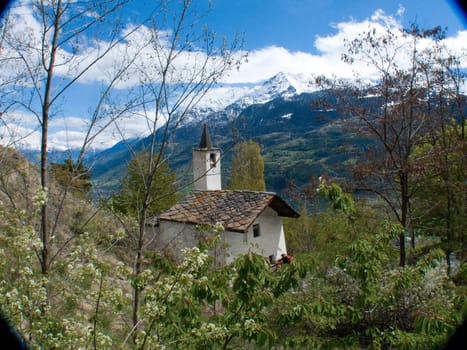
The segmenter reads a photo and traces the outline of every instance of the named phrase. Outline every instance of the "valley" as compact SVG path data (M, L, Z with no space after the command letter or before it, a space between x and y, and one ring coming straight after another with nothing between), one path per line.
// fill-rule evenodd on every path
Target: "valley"
M260 144L265 166L265 178L267 190L284 195L289 186L301 187L307 184L311 178L316 178L324 174L338 178L351 178L351 170L349 166L353 164L361 149L368 141L346 130L335 110L319 108L319 102L324 99L333 100L333 91L312 91L297 93L304 90L295 88L285 74L280 73L259 87L252 88L249 94L220 110L216 111L209 109L207 114L197 113L196 118L191 114L184 123L172 132L165 154L171 168L176 171L178 180L182 187L188 186L191 181L191 148L197 147L203 124L207 124L215 147L221 148L223 160L222 175L223 187L228 184L230 177L230 168L233 146L244 140L252 140ZM113 147L97 154L90 160L93 183L102 191L109 192L114 191L125 171L125 165L130 160L131 154L125 142L120 142ZM131 141L130 146L135 150L141 150L148 146L149 137ZM249 104L245 101L252 101L258 103ZM156 135L156 139L160 139L162 135Z

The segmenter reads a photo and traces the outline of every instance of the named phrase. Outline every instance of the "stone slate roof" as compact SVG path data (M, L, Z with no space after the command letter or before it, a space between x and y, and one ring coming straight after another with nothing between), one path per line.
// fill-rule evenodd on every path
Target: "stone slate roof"
M277 212L279 216L296 218L300 215L275 193L265 192L243 191L215 190L213 191L193 191L180 200L180 201L168 210L160 215L158 219L163 220L194 224L203 223L211 223L209 224L221 223L226 230L237 232L246 232L258 216L268 207L270 207Z

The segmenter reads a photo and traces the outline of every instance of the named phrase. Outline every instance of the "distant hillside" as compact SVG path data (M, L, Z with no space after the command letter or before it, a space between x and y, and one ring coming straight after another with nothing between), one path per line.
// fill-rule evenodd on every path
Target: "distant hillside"
M203 120L198 120L182 126L176 130L166 152L171 168L175 170L182 184L190 182L192 178L191 165L191 149L198 146L203 124L207 122L214 146L221 148L223 152L222 167L223 186L228 183L230 176L230 163L233 145L238 141L252 139L262 146L262 155L265 161L265 178L268 191L283 193L288 185L288 181L292 181L299 186L306 184L311 177L318 177L324 173L338 177L349 177L348 168L354 161L360 147L366 141L343 130L337 114L334 110L325 110L313 107L319 99L326 98L332 100L333 94L321 92L314 92L297 95L279 96L265 103L251 105L240 111L237 118L222 118L219 111L212 119L209 115ZM125 144L119 143L114 147L99 154L93 161L93 180L98 189L113 190L125 172L125 168L130 155ZM131 145L136 149L141 149L148 144L148 138L134 141Z
M347 178L351 177L351 169L361 151L369 141L343 127L341 118L332 107L336 105L336 100L339 94L334 91L314 91L305 76L279 73L257 86L240 86L231 91L223 90L222 95L214 89L212 96L203 100L185 116L184 121L172 134L164 156L168 159L170 167L174 170L181 185L188 185L183 190L188 191L192 179L191 158L192 148L197 147L200 140L203 125L207 122L214 145L222 149L222 176L224 187L229 183L231 158L234 145L243 140L253 140L261 145L265 166L265 177L267 189L283 195L290 184L300 187L323 174L334 177ZM122 178L125 174L127 165L132 156L128 149L129 144L134 151L145 149L149 144L149 137L118 142L111 148L87 156L87 165L91 171L93 188L102 193L110 193L117 189ZM67 152L53 151L49 153L49 161L60 162L75 155L72 150ZM377 97L369 95L364 101L375 108L379 108L382 102ZM29 151L21 151L35 164L38 159L38 151ZM320 109L318 101L326 100L327 110ZM155 139L160 140L162 135L157 134Z

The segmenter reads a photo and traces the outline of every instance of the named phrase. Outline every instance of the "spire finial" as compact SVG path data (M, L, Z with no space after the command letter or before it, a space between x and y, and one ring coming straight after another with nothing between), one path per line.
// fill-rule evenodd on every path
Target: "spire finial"
M201 139L199 146L199 148L204 149L211 149L212 147L212 145L210 137L207 126L207 124L204 124L203 131Z

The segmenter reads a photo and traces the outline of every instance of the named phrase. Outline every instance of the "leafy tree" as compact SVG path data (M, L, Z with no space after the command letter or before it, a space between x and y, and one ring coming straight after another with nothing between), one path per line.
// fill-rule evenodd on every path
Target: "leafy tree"
M327 181L322 176L318 180L318 187L314 192L325 199L326 203L319 202L319 198L315 198L313 203L321 208L319 212L311 214L302 209L300 218L292 220L284 220L284 231L286 236L288 250L295 255L300 254L305 260L311 259L316 269L326 269L333 264L336 256L343 255L350 244L354 243L357 239L365 237L366 233L376 230L384 217L378 210L373 203L367 203L363 201L357 202L336 183Z
M343 254L348 245L354 242L360 234L354 228L355 222L350 222L348 218L345 214L336 212L330 209L325 209L318 214L310 215L305 212L301 212L300 218L292 220L290 219L284 220L284 230L286 238L288 251L293 255L306 260L311 259L316 269L322 268L327 269L334 261L337 256Z
M109 224L105 217L98 217L92 230L75 236L75 244L67 246L66 259L59 259L47 276L43 275L34 249L42 244L24 212L14 212L0 205L0 272L3 278L0 288L0 309L23 334L31 348L148 349L162 347L176 349L298 348L371 348L437 349L462 319L460 309L465 297L457 294L447 274L442 251L433 250L413 265L402 268L397 266L397 251L393 242L403 228L398 224L385 224L375 231L365 232L357 222L361 217L356 209L351 217L342 211L353 200L337 186L324 183L321 193L331 199L334 212L326 213L327 221L338 217L340 224L326 229L331 233L338 226L337 236L328 242L315 240L311 257L320 250L333 247L340 238L358 229L357 233L332 251L336 258L317 264L308 264L309 274L301 256L274 273L263 256L247 253L229 265L214 269L208 252L220 238L222 227L203 225L203 229L210 230L212 239L203 241L201 246L184 250L184 261L177 265L155 254L145 254L146 268L136 275L130 263L117 262L110 248L121 241L122 236L109 229L109 235L102 234ZM132 288L144 293L144 300L138 313L139 327L128 326L128 316L132 314ZM35 208L39 209L44 197L43 192L34 197ZM44 279L53 281L48 292L44 285ZM50 305L48 294L53 295L55 303ZM346 203L344 208L334 203Z
M301 259L307 259L311 272L297 291L282 295L272 307L271 314L278 337L278 343L288 348L317 348L330 349L341 348L358 349L362 348L437 349L441 346L463 320L462 309L465 305L464 296L455 294L455 287L446 272L446 265L441 250L432 250L415 264L403 268L397 266L398 254L394 241L403 229L400 224L383 223L375 230L365 231L365 225L354 226L361 217L354 212L353 217L343 216L347 221L354 223L346 228L351 234L357 226L357 233L348 238L338 249L334 241L328 245L320 241L307 256L301 255ZM336 214L343 208L338 203L346 203L345 208L354 200L336 185L321 184L321 193L329 198ZM335 256L321 265L320 258L327 253L325 249L330 249L329 254Z
M346 42L347 50L342 59L350 64L357 61L366 63L376 73L376 78L369 83L357 78L354 82L344 81L332 81L325 78L316 80L324 86L338 88L337 107L348 120L348 125L368 137L373 141L365 152L365 158L361 160L354 170L357 189L374 193L386 203L392 214L404 229L399 236L400 255L399 264L404 267L406 261L406 235L410 233L413 248L416 242L412 226L413 216L411 211L413 196L417 187L415 175L422 171L423 161L414 157L415 147L423 143L427 134L440 127L439 119L440 106L456 120L462 120L462 110L458 108L459 95L462 76L459 72L460 63L458 57L453 57L443 45L444 34L439 27L429 30L423 31L414 26L410 30L400 31L388 27L381 31L371 28L357 36L354 40Z
M15 111L29 114L35 118L40 132L40 186L44 192L51 190L48 171L49 139L49 127L51 119L63 113L59 105L64 102L72 89L92 68L136 31L138 26L122 34L121 22L117 20L119 11L124 11L127 0L117 0L100 3L97 7L95 1L89 0L79 2L64 0L52 1L38 0L21 4L25 11L30 11L30 27L16 26L17 22L23 23L18 11L16 7L12 7L0 23L2 34L2 62L5 81L0 82L4 98L1 105L2 113L7 117ZM111 93L116 84L124 80L124 74L137 55L137 51L131 56L128 49L121 57L122 63L108 68L108 81L102 84L102 92L97 98L97 102L88 119L88 128L76 164L82 163L86 152L97 135L124 112L134 106L133 100L115 109L111 99ZM50 204L46 199L42 204L40 227L40 235L42 243L38 257L41 261L42 271L45 275L50 271L50 259L56 252L49 239L57 234L54 230L60 227L61 211L52 214ZM94 49L93 55L86 51L85 43L94 42ZM60 199L65 202L66 193ZM100 40L92 40L98 36Z
M244 141L235 146L235 153L232 160L231 180L228 189L260 191L265 191L266 187L264 177L264 161L260 153L260 145L251 140L249 141Z
M90 191L92 187L90 180L91 176L89 171L82 163L76 164L73 163L72 159L68 158L62 163L52 163L50 167L50 171L53 176L58 183L64 187L69 187L72 194L78 197L84 198Z
M425 143L416 148L415 153L417 157L425 159L424 171L420 175L418 182L418 187L413 205L415 214L414 227L420 235L434 237L441 239L441 247L445 252L448 265L448 273L450 273L452 252L460 253L461 262L465 261L467 254L467 243L466 218L465 214L467 186L465 179L467 175L467 166L465 161L466 147L463 129L464 127L452 121L451 125L446 125L438 131L434 138L427 138Z
M335 183L328 184L322 176L319 180L320 180L319 185L317 189L317 193L329 200L331 204L333 209L340 211L346 215L350 218L352 218L352 216L355 212L355 203L352 197L347 193L345 193L339 185Z
M286 218L283 219L284 231L286 239L287 245L287 249L289 253L295 255L300 253L304 253L312 250L314 246L315 242L315 230L314 221L312 217L310 217L306 211L302 209L300 212L300 217L292 219Z
M41 245L35 226L28 223L32 220L29 216L40 216L40 206L44 198L43 193L38 193L33 199L36 211L27 214L21 210L12 211L0 204L0 271L2 278L0 285L0 294L1 314L7 317L24 338L29 348L34 349L81 348L110 349L112 344L121 342L120 337L124 328L115 316L120 314L130 302L131 298L125 292L125 288L129 290L129 285L125 286L121 281L127 279L127 275L122 265L103 252L121 238L106 217L97 217L96 236L86 232L68 237L68 241L77 243L61 247L67 251L66 259L57 259L54 263L55 268L49 271L48 275L44 277L36 254ZM126 313L132 311L127 306ZM104 234L107 229L111 234ZM49 295L53 296L53 304Z
M446 274L446 265L440 259L440 251L434 251L416 264L402 268L397 266L397 252L392 242L397 236L402 228L398 224L384 226L378 233L359 239L348 245L343 254L337 257L336 263L323 270L312 270L312 274L304 282L301 291L285 295L273 306L272 315L276 315L277 331L280 335L279 339L289 348L321 348L326 349L343 348L377 348L394 347L400 349L438 349L462 321L460 310L462 306L462 298L456 298L454 286Z
M160 163L155 173L155 181L148 182L148 169L147 152L140 152L128 163L127 174L123 179L119 191L112 196L112 206L118 211L126 215L136 218L142 213L143 202L145 193L148 191L151 195L146 214L150 217L154 216L169 208L176 203L179 197L177 192L176 183L176 177L175 173L170 171L169 166L167 162Z
M270 326L268 310L274 303L277 298L297 286L306 271L302 265L293 263L276 272L271 271L269 264L262 256L250 253L241 256L230 265L226 265L220 268L211 269L211 259L207 253L208 245L203 248L184 249L185 260L178 266L170 266L162 259L155 259L155 270L147 269L138 282L144 284L147 301L143 306L142 317L144 328L138 331L136 343L139 349L154 348L163 344L168 345L173 349L238 349L249 345L257 348L272 348L277 336ZM217 240L222 227L216 226L210 229ZM210 244L216 244L214 239Z

